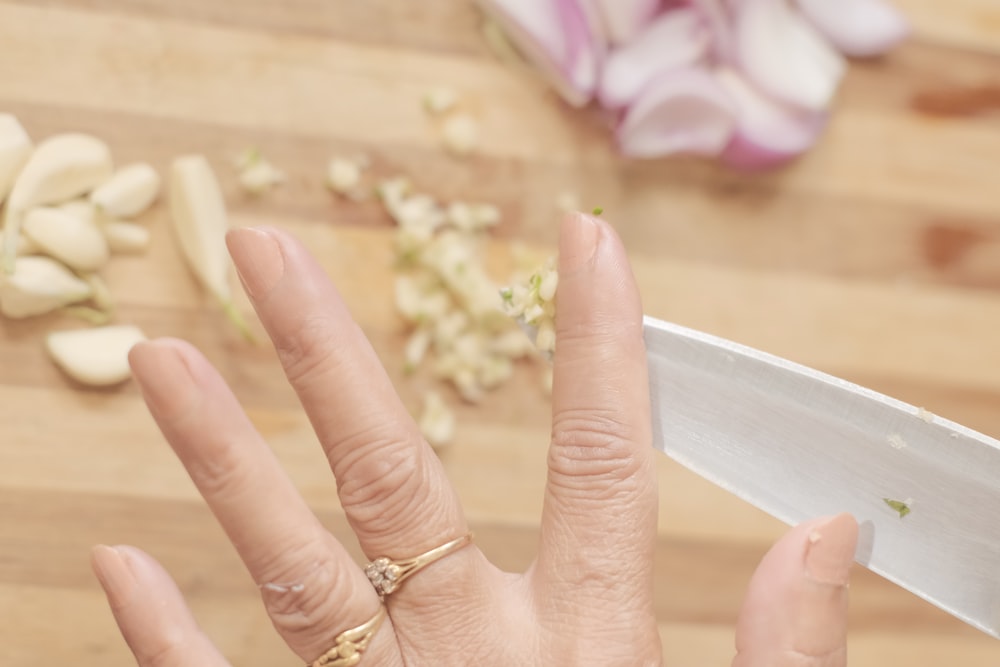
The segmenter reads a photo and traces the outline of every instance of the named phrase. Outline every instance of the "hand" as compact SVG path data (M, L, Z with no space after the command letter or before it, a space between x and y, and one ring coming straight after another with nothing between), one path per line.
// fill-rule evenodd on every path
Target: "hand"
M661 652L652 594L657 495L640 298L622 246L610 225L575 214L564 222L560 241L557 350L554 362L553 424L538 558L525 574L507 574L495 568L473 543L421 569L385 599L388 612L359 661L362 666L660 665ZM229 246L247 292L318 435L335 476L343 509L367 557L411 558L468 533L467 521L439 462L400 403L373 350L319 266L299 243L279 231L246 229L231 232ZM219 375L194 348L177 340L159 340L135 347L130 360L150 412L230 538L258 587L275 628L301 660L312 663L334 645L334 637L375 617L381 601L363 571L311 513ZM842 515L797 526L769 552L755 575L737 627L735 667L842 667L845 663L847 577L858 530L852 517ZM132 547L95 547L92 561L123 635L142 667L219 667L228 663L197 627L174 582L151 557Z

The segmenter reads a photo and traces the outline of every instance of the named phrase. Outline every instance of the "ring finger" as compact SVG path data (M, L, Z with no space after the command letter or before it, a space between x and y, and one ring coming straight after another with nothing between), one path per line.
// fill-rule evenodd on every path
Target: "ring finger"
M256 431L221 377L193 347L180 341L163 340L137 345L129 358L150 412L237 550L257 584L274 625L292 649L309 662L330 648L336 635L374 616L380 602L346 550L317 520L280 467L266 443ZM374 664L403 664L392 634L384 629L376 635L369 649Z
M273 229L240 229L229 233L228 244L245 288L276 349L286 373L314 427L336 477L342 505L367 557L411 558L465 535L468 529L457 496L440 463L400 401L377 356L324 271L303 246L288 235ZM397 621L400 613L436 607L446 598L483 599L495 572L475 547L461 549L428 566L391 597L390 610Z

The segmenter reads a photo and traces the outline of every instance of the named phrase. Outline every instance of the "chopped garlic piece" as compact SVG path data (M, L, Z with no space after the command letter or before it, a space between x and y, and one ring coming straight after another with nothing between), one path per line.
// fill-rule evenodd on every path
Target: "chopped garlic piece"
M435 115L439 115L447 112L451 110L457 105L459 97L457 92L451 88L443 86L438 86L426 92L423 101L425 110L429 113Z
M455 424L455 417L438 392L430 391L424 397L423 410L419 422L419 427L424 437L433 448L438 449L450 444L454 438Z
M353 193L360 184L362 167L358 162L341 158L332 158L328 165L326 183L331 190L341 195L347 195Z
M426 355L432 341L431 331L427 329L419 329L410 336L407 342L404 352L404 371L409 374L415 371Z
M917 417L923 421L927 423L934 423L934 415L922 407L917 408Z
M887 440L890 446L895 449L900 450L904 449L907 446L905 441L900 434L896 433L892 433L887 436Z
M442 127L442 135L445 147L455 155L463 157L470 155L478 148L480 136L480 129L478 121L470 115L462 113L458 113L447 117Z
M560 212L567 213L571 213L579 211L581 208L581 204L579 196L573 192L564 192L557 197L556 202L556 207Z
M287 178L285 174L269 162L261 158L245 167L240 171L239 178L240 183L244 190L251 194L257 195L265 193L272 188L285 182Z

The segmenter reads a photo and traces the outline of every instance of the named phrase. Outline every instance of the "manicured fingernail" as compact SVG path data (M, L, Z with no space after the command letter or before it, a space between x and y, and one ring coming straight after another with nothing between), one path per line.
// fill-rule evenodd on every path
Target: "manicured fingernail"
M121 607L129 601L135 589L136 579L119 549L103 545L97 545L91 551L93 569L112 607Z
M241 280L249 296L253 299L261 299L267 295L284 274L285 267L283 255L277 239L269 230L256 228L243 228L230 231L227 235L227 244Z
M841 513L819 524L809 533L805 561L806 572L813 579L819 582L840 586L848 584L850 566L853 562L858 539L858 525L854 517L847 513Z
M173 418L190 409L196 397L197 385L185 360L178 349L175 342L167 340L155 340L141 343L133 347L129 355L129 360L133 373L149 409L158 417Z
M600 223L591 216L581 213L572 213L565 217L561 226L559 247L561 272L572 272L583 268L589 264L595 256L601 235Z

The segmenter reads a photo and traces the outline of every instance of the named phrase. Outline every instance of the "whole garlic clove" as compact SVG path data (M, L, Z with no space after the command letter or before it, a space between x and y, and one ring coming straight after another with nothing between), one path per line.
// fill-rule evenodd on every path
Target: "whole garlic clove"
M96 225L57 208L37 208L29 210L24 217L23 227L25 235L44 253L60 261L70 268L82 272L96 271L106 264L110 254L108 244L100 230Z
M225 202L218 180L207 159L201 155L188 155L176 159L172 164L169 194L171 217L176 237L191 270L204 288L220 302L227 316L248 340L254 340L253 335L233 301L230 285L230 261L225 239L229 226Z
M0 204L2 204L10 190L18 174L28 160L32 150L32 143L29 136L15 116L8 114L0 114Z
M119 254L142 254L149 248L151 235L149 229L137 224L120 221L111 221L102 225L102 231L112 253Z
M24 215L31 208L62 202L87 193L111 177L114 169L110 151L106 143L89 135L72 133L53 136L39 144L16 179L8 201L4 227L3 268L8 273L14 270L14 260Z
M161 180L157 171L149 163L134 163L121 168L108 180L91 193L90 202L109 218L131 218L144 212L153 204L160 192Z
M98 220L97 209L87 198L78 198L62 204L57 207L60 210L88 223L97 224Z
M47 352L58 367L73 379L88 386L103 387L118 384L128 379L131 375L128 359L128 355L133 346L145 340L146 336L136 326L119 325L89 329L62 331L49 334L46 340Z
M4 278L0 284L0 312L10 318L19 319L48 313L67 305L89 299L93 292L91 286L76 276L61 264L49 257L16 257L14 264L14 272Z

